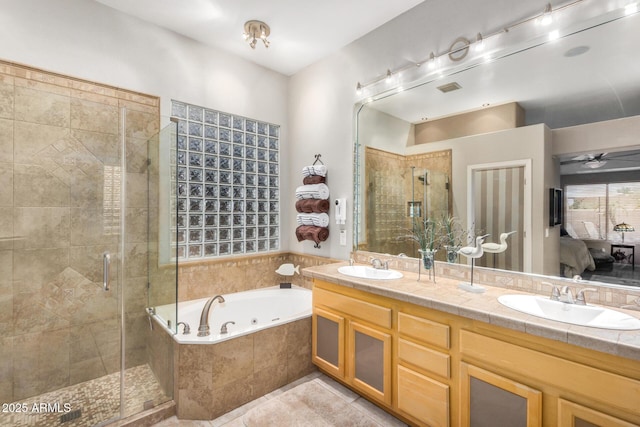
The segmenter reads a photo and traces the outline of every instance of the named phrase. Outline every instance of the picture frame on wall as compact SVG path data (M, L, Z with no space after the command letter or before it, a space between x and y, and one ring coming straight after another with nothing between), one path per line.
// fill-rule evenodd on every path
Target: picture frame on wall
M549 188L549 226L553 227L557 225L561 225L563 221L563 194L562 189L558 188Z

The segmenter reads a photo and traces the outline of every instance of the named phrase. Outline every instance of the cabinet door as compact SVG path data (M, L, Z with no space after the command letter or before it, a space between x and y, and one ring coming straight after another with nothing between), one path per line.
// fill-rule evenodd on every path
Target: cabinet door
M636 425L619 419L589 408L562 399L558 399L558 427L632 427Z
M348 376L351 384L361 392L388 405L391 405L391 335L363 325L356 322L349 322L348 337L349 359Z
M542 393L525 385L469 364L462 362L461 367L461 415L462 425L466 427L493 427L500 425L515 427L541 427Z
M345 377L344 340L345 322L343 317L328 311L314 307L312 319L312 359L313 363L326 372L342 379Z
M398 410L419 421L421 425L427 425L433 427L449 427L449 386L441 383L401 365L397 365L397 400Z

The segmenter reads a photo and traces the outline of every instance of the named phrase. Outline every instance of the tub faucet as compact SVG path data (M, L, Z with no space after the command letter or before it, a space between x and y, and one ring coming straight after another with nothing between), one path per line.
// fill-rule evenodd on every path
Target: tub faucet
M219 300L220 303L224 303L226 301L222 295L216 295L208 300L205 305L202 311L200 319L200 324L198 330L197 336L201 337L204 336L208 336L210 333L210 328L208 323L209 313L211 306L215 300Z
M236 325L234 321L228 321L224 323L223 324L221 327L220 334L226 334L228 333L228 329L227 325L230 324Z

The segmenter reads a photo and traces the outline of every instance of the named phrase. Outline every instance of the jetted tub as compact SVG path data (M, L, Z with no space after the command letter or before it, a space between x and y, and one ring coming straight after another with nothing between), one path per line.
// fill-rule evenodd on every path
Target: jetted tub
M277 326L311 316L312 310L312 292L304 288L293 286L289 289L282 289L278 287L272 287L223 295L225 302L221 303L216 301L212 304L209 313L210 335L202 337L197 336L200 319L203 308L209 298L193 300L178 303L177 321L187 323L190 327L191 333L187 335L183 334L183 325L178 326L178 333L173 336L174 340L181 344L213 344L241 336L253 333L263 329ZM167 327L167 319L175 326L175 303L156 307L154 319L168 332L173 335L173 330ZM227 334L220 334L223 324L232 321L236 324L227 323Z

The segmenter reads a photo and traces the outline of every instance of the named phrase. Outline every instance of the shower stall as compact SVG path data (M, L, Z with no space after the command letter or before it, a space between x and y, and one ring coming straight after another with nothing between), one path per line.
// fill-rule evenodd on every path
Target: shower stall
M439 221L449 213L449 178L445 173L420 167L384 164L384 167L367 169L367 189L365 197L366 209L365 217L367 250L398 255L403 253L411 257L420 257L418 244L409 237L415 225L421 227L424 220Z
M172 399L172 387L157 380L159 369L172 369L168 363L160 363L149 344L150 326L145 307L176 300L176 263L159 261L159 148L161 139L176 138L173 122L160 132L159 99L2 62L0 75L0 279L0 400L3 404L0 420L2 426L40 425L83 426L103 425L149 409Z

